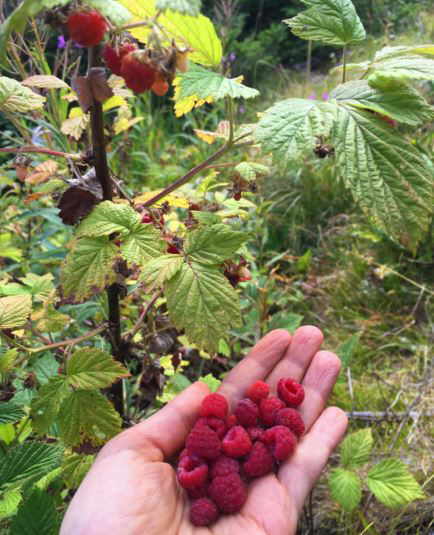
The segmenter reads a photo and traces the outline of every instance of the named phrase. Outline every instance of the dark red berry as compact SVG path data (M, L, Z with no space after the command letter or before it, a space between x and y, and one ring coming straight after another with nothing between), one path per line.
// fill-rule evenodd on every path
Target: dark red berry
M139 94L151 88L155 81L156 76L156 72L154 67L145 61L143 61L138 57L136 52L130 52L122 59L121 74L125 81L127 87L137 94Z
M76 11L70 14L67 20L67 26L70 38L78 44L85 47L95 46L101 42L108 27L106 20L97 10L84 10L82 11Z

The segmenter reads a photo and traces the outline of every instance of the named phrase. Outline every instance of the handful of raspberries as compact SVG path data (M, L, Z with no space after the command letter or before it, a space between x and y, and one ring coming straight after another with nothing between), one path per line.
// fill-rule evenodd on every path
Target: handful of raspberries
M250 480L278 470L280 464L290 457L295 450L298 440L304 432L305 428L302 418L296 409L304 400L304 391L301 385L291 378L283 378L278 381L277 390L278 397L269 396L270 390L268 385L262 381L255 382L247 390L246 397L238 402L233 414L228 414L228 403L225 397L217 393L206 396L201 405L199 418L187 438L185 448L180 455L177 468L177 475L179 483L186 491L191 499L190 520L195 526L207 526L216 521L220 514L231 514L239 512L247 498L247 485Z

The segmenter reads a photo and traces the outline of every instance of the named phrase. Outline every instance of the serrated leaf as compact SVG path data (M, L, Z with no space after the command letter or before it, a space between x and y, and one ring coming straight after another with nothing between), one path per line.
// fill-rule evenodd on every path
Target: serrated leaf
M370 64L368 73L369 75L368 80L370 84L375 86L380 78L384 86L385 80L394 81L421 80L430 80L434 79L434 59L428 51L431 47L416 46L414 47L399 47L386 47L377 52L372 63Z
M227 339L229 328L241 325L239 301L237 294L217 267L202 264L192 261L187 264L184 263L180 270L165 284L165 293L170 318L178 329L184 329L189 340L200 347L212 352L217 351L219 338Z
M12 370L14 366L15 361L18 355L18 350L14 348L9 350L8 350L3 353L0 352L0 376Z
M60 475L62 472L62 467L58 467L51 471L40 479L34 484L34 487L40 490L46 490L50 484L56 480Z
M71 393L63 402L59 412L59 430L60 436L67 446L72 447L78 445L84 441L89 440L95 445L101 445L121 431L121 419L111 403L100 393L96 391L79 390Z
M319 41L325 44L340 46L344 46L362 41L366 39L366 32L351 0L300 0L309 8L290 19L283 20L291 29L294 34L303 39Z
M340 345L336 351L336 353L340 359L342 364L342 370L349 366L350 362L359 343L360 338L360 334L356 333L351 336Z
M131 264L135 264L139 266L143 266L147 262L152 259L160 256L166 248L166 244L161 238L159 232L151 225L146 225L139 222L133 226L130 233L123 239L121 246L121 255Z
M332 138L336 153L338 173L350 188L356 200L375 224L382 228L411 251L415 251L431 220L434 203L433 172L432 168L415 146L410 144L397 132L380 119L375 118L368 112L347 106L339 106L337 118L332 134Z
M24 412L20 406L13 402L0 402L0 424L9 423L14 423L20 420L24 416Z
M407 466L402 461L395 459L386 459L376 465L368 472L367 479L368 487L380 502L389 507L398 507L418 499L425 498L420 486L408 470Z
M7 454L0 458L0 487L24 485L22 484L36 481L61 464L60 460L62 452L58 446L33 441L27 442L8 451Z
M148 285L152 287L160 287L177 273L181 267L184 261L183 256L176 254L167 254L159 257L146 263L142 271L141 279Z
M61 132L67 136L71 136L73 138L77 141L81 138L89 123L89 115L82 115L80 116L66 119L61 126Z
M86 4L93 7L99 11L112 22L115 26L121 26L128 23L132 20L132 16L131 12L126 8L129 6L123 6L122 3L115 0L86 0Z
M47 98L37 94L17 81L13 79L5 77L0 77L0 110L4 112L21 112L21 113L42 108Z
M203 227L188 233L185 245L185 253L196 262L204 264L218 264L231 257L241 246L248 238L248 234L243 232L233 230L229 225L218 224L207 227Z
M289 160L294 160L314 150L320 136L328 136L332 128L335 109L332 104L304 99L295 98L282 101L277 103L265 111L259 122L255 131L255 138L262 143L264 150L272 152L274 157L283 157Z
M30 292L34 299L38 301L42 301L46 299L51 295L54 290L53 275L50 273L41 276L33 273L27 273L25 277L19 278L22 283L30 289Z
M32 400L31 407L31 415L33 423L33 428L36 433L41 434L46 434L51 426L54 422L58 414L61 404L65 398L69 395L70 391L66 383L65 376L61 376L53 377L44 385L39 389L36 397Z
M370 428L366 428L352 433L345 438L340 447L341 457L341 463L344 468L358 468L368 461L372 450L373 442L372 432Z
M192 61L207 66L216 66L220 64L222 57L222 44L210 19L202 15L192 16L169 10L161 14L158 18L158 26L165 32L160 36L163 44L171 45L172 38L180 49L187 47L192 50L189 56ZM144 2L140 0L119 0L121 4L128 8L133 16L132 22L151 19L156 15L157 11L154 0L148 0ZM143 27L131 29L130 33L142 43L147 44L152 27Z
M59 89L57 88L66 89L70 89L69 85L62 80L52 75L35 75L27 78L21 82L23 86L50 89Z
M118 252L117 247L106 237L99 237L97 238L83 238L78 240L73 249L69 253L66 258L61 275L62 285L65 297L70 297L75 301L81 301L100 291L115 281L116 276L113 268Z
M399 122L413 126L419 125L434 119L434 108L428 104L426 100L415 90L411 87L405 84L396 84L387 90L383 90L370 86L367 80L357 80L348 82L339 86L331 93L330 97L360 109L365 109L373 111L381 115L387 116Z
M111 201L103 201L94 207L92 211L79 225L76 232L76 236L96 237L107 236L115 232L126 234L131 231L135 224L139 222L139 217L136 211L126 204L118 204Z
M26 323L27 319L31 312L32 302L30 295L18 295L16 296L12 296L0 298L0 329L11 329L22 326Z
M60 517L56 509L54 499L50 494L39 489L35 489L20 505L11 525L10 535L57 535L60 523Z
M169 9L183 14L190 15L194 17L200 15L201 4L201 0L156 0L156 9L161 10L165 10Z
M203 376L199 378L199 382L200 381L204 383L209 387L211 392L216 392L219 387L222 381L216 378L211 374L207 374L206 376Z
M270 174L270 168L261 164L253 162L242 162L236 166L235 165L234 171L238 172L241 177L246 180L250 181L254 181L259 176L265 176Z
M71 489L78 488L94 461L95 457L94 455L81 455L73 452L72 454L65 457L62 467L63 478L67 486Z
M339 503L345 511L351 511L357 507L361 501L362 491L361 483L360 479L356 473L340 468L336 468L331 471L329 478L329 485L333 499Z
M128 371L121 364L117 362L107 353L96 348L83 348L74 352L67 362L66 367L66 380L69 385L76 389L84 390L105 388L109 386L118 379L129 375Z
M15 514L17 510L19 503L21 502L22 496L20 491L13 489L8 491L3 494L0 500L0 520L11 516Z

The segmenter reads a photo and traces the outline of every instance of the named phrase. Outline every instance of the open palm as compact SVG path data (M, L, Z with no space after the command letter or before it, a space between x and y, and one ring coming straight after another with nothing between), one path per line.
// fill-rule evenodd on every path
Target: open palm
M72 500L63 522L60 535L239 535L290 535L295 533L298 516L308 495L332 451L342 438L347 425L346 416L341 410L333 407L323 410L339 371L339 360L333 353L319 350L323 337L318 328L306 326L298 329L292 338L286 331L276 330L264 337L230 373L219 388L233 406L241 397L249 385L259 379L269 382L272 392L280 377L292 377L302 382L306 395L300 410L306 426L306 432L292 457L282 465L278 473L255 480L249 487L248 499L239 514L223 516L211 528L196 528L188 521L188 503L184 493L177 483L174 469L168 462L182 447L186 437L195 422L202 399L210 392L204 383L195 383L152 417L115 437L101 450L94 464Z

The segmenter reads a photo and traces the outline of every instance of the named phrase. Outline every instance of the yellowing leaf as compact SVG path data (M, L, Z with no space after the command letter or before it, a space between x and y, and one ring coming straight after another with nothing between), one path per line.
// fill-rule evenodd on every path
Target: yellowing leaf
M7 77L0 77L0 110L8 112L25 112L42 108L46 100L43 96L39 95L15 80Z
M123 107L127 106L127 102L126 101L123 97L118 95L114 95L104 102L103 109L104 111L108 111L114 108L119 107Z
M228 139L229 137L230 124L229 121L221 121L218 125L217 130L214 132L207 131L198 129L194 129L195 134L202 140L209 144L213 144L217 139Z
M38 184L44 182L54 175L55 175L58 169L58 164L53 160L48 160L36 166L31 174L26 177L25 182L32 184Z
M0 329L11 329L24 325L31 312L31 307L32 303L30 295L19 295L15 296L11 296L0 298Z
M69 85L60 79L55 76L49 75L35 75L27 78L21 83L24 85L30 87L34 87L48 89L55 89L59 88L64 89L70 89Z
M84 348L74 352L72 356L68 359L66 366L66 380L70 385L76 389L84 390L105 388L109 386L118 379L129 375L128 371L119 363L114 360L109 354L96 348Z
M166 202L173 207L188 208L189 202L187 199L177 196L169 194L155 203L155 206L158 206ZM162 191L163 190L154 190L149 192L144 193L133 199L136 206L145 203L150 199Z
M86 115L81 115L76 117L67 119L62 123L61 130L62 133L73 138L78 141L81 137L83 133L86 129L89 122L89 117Z

